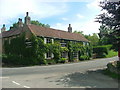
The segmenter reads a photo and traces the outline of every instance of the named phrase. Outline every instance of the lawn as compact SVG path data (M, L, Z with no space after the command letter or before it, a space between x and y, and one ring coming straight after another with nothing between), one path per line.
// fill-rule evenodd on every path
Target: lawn
M108 53L108 55L106 55L106 58L113 57L113 56L117 56L118 54L119 53L113 50L110 50Z

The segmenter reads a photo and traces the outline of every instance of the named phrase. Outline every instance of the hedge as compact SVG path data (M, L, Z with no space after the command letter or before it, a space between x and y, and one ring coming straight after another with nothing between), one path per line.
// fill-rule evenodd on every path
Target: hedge
M102 58L106 56L107 53L108 55L108 51L111 49L112 45L104 45L102 46L94 46L93 49L93 53L96 54L96 58Z

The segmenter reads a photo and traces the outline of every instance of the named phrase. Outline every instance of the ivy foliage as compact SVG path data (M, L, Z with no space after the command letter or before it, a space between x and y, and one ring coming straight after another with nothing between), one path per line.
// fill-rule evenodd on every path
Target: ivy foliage
M75 59L73 55L73 51L74 52L80 53L78 54L79 60L83 60L90 59L90 58L92 55L92 49L91 45L85 45L85 46L80 42L75 42L69 41L68 46L69 50L69 54L68 52L69 56L69 61L74 61Z
M11 39L10 43L9 44L9 40L5 40L4 46L5 54L7 57L8 58L3 58L3 63L15 65L29 65L40 64L44 64L44 54L46 50L46 47L45 46L42 38L39 38L33 35L31 37L28 41L30 42L28 43L31 43L29 47L26 43L25 34L24 32L23 34L22 34L18 37Z
M42 37L36 37L35 35L31 35L31 36L28 41L27 39L26 41L25 37L25 33L22 34L18 37L14 38L10 40L10 42L9 44L9 40L5 40L4 46L5 54L6 57L3 58L3 63L7 64L8 65L36 65L54 63L62 63L64 62L65 64L66 60L67 60L71 62L75 60L73 53L74 52L75 52L79 53L79 55L78 59L81 60L89 59L91 57L92 51L91 46L89 45L83 46L81 42L79 42L67 41L67 47L61 47L61 45L59 41L60 40L54 40L54 43L50 43L44 44L44 38ZM45 60L45 53L47 53L50 52L54 54L54 56L48 63L48 60ZM62 52L68 52L68 57L70 58L66 59L68 58L62 58L61 55Z

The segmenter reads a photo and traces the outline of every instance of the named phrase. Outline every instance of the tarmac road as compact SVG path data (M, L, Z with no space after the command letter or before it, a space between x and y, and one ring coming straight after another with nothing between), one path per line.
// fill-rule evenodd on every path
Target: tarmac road
M77 63L63 64L56 65L42 66L23 67L15 68L2 68L2 88L118 88L118 81L111 78L102 74L101 72L103 71L97 69L102 69L106 67L107 63L111 61L119 59L116 57L112 57L114 58L97 59L97 60L86 61Z

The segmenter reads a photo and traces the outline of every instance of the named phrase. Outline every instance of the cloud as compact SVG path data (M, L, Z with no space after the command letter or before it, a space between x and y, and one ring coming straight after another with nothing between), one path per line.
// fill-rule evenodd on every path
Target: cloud
M44 18L56 15L59 15L67 11L67 7L65 3L49 2L42 2L38 0L0 0L0 14L1 12L0 17L0 27L3 23L10 24L8 23L14 20L12 19L14 19L25 16L25 12L30 12L30 16L34 19L34 18L37 19Z
M71 22L71 24L73 31L77 30L78 31L83 31L84 34L88 35L89 34L98 33L99 31L100 24L96 22L94 22L94 19L91 19L91 20L84 22L79 22L77 21ZM57 23L53 25L52 24L51 28L60 29L60 30L69 31L67 30L68 26L68 23Z
M64 23L57 23L53 25L52 24L51 28L59 29L60 30L67 31L68 25Z
M80 19L85 17L84 16L80 14L75 15Z
M86 5L88 9L95 10L93 9L101 10L101 8L99 6L99 2L104 0L92 0L94 1L90 2Z
M83 24L80 30L84 32L84 34L86 34L89 35L87 34L99 33L99 29L100 25L99 23L95 22L92 20L90 21L89 21Z
M62 18L62 20L67 21L69 19L67 18Z

